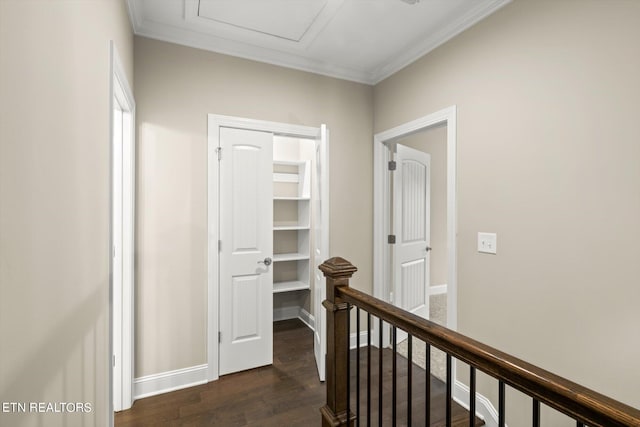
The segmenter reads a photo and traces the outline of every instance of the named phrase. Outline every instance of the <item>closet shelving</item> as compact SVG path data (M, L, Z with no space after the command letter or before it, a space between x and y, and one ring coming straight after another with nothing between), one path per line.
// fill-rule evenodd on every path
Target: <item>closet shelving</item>
M274 281L273 292L278 293L310 289L310 206L311 202L310 191L310 161L282 161L274 160L273 164L274 168L273 178L274 184L274 223L273 227L274 239Z

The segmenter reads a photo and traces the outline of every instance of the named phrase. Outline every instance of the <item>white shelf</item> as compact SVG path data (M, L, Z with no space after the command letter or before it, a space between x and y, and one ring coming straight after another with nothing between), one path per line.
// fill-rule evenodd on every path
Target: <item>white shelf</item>
M274 160L273 163L274 165L289 166L304 166L307 162L304 160L295 161L283 160Z
M294 173L275 173L274 171L273 176L273 181L275 182L288 183L298 183L300 182L299 177L299 175Z
M273 294L310 289L310 271L311 261L310 252L311 186L310 176L311 170L311 160L295 161L286 161L274 160L273 167L274 192L273 199L274 218L273 227L274 232L287 231L291 233L275 233L273 237L278 253L273 255L274 267L274 283Z
M310 200L311 189L310 180L310 160L300 161L282 161L274 160L273 183L283 184L274 188L276 197L273 199L280 200Z
M309 284L301 281L287 281L285 282L274 282L273 287L273 293L277 293L294 291L299 290L305 290L310 289Z
M272 198L274 199L272 200L287 201L309 201L310 199L310 197L289 197L277 196Z
M307 225L274 225L273 227L273 231L280 231L299 230L309 230L312 228Z
M307 260L311 259L309 254L297 253L285 253L283 254L274 254L273 258L273 262L295 261L302 260Z

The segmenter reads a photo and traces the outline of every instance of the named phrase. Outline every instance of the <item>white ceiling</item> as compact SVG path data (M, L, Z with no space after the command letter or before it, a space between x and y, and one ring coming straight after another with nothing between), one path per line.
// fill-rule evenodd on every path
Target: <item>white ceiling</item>
M411 0L128 0L134 32L138 35L282 66L369 84L375 84L411 63L505 5L512 0L419 0L414 4L409 4Z

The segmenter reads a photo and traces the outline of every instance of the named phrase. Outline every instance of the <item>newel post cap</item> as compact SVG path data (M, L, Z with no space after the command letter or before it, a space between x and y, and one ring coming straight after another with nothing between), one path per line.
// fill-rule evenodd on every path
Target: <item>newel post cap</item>
M318 268L323 272L326 277L337 278L350 278L358 269L348 261L340 257L334 257L327 260L322 264Z

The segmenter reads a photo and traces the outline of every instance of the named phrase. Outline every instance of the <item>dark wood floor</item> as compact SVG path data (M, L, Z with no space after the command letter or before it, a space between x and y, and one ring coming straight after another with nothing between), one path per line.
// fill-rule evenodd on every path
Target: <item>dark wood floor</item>
M355 351L351 352L350 372L351 382L351 399L350 408L357 413L361 426L379 426L380 415L378 409L382 406L382 426L391 426L394 415L392 410L393 390L393 353L391 349L385 348L382 352L382 389L383 393L381 406L379 402L379 361L380 355L379 348L371 347L371 381L370 392L367 388L367 347L362 347L360 353L360 405L356 406L357 398L355 387L357 375L356 365L357 355ZM427 415L425 401L427 376L425 370L413 363L411 377L411 426L424 426ZM408 411L408 369L407 358L397 354L396 361L396 426L409 426L407 415ZM429 375L431 397L429 414L430 426L435 427L445 426L446 408L446 386L441 380ZM467 427L469 423L469 412L452 400L452 427ZM474 426L481 426L485 423L476 417ZM366 423L370 411L371 423ZM370 410L367 409L367 402L370 398Z
M255 426L294 427L319 426L321 422L319 408L325 404L325 384L319 382L313 353L313 334L302 322L295 320L274 323L274 364L270 366L223 376L219 380L207 384L143 399L136 401L130 410L117 413L115 417L115 427L150 426ZM412 426L424 426L424 395L425 375L423 370L413 364L414 409ZM391 351L386 349L383 356L383 425L391 425L391 380ZM432 378L432 426L444 425L444 386L439 380ZM398 396L406 396L407 360L398 356ZM377 376L378 350L372 351L372 398L372 408L378 408ZM466 425L467 411L454 403L454 426ZM361 417L362 425L366 426L366 383L361 380ZM398 426L406 425L406 403L398 405ZM361 378L366 378L366 351L362 351ZM355 384L355 351L352 355L352 384ZM355 411L355 387L353 387L352 408ZM377 414L372 419L372 426L377 426ZM404 398L399 397L398 402L407 402Z

